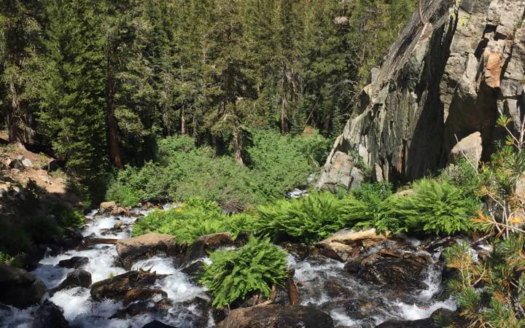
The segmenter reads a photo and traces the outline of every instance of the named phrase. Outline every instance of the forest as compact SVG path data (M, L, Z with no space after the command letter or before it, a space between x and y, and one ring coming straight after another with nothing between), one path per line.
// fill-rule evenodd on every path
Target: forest
M228 155L241 164L247 160L245 152L250 142L250 130L272 130L284 135L299 135L307 128L315 129L326 138L337 136L350 116L359 91L367 82L369 70L380 62L382 56L415 8L415 0L304 1L290 0L252 0L116 1L61 0L27 1L5 0L0 6L0 94L1 118L9 133L9 140L31 145L65 162L68 171L84 185L99 184L111 167L121 169L126 165L139 166L155 158L159 141L168 136L188 135L199 145L210 145L217 156Z

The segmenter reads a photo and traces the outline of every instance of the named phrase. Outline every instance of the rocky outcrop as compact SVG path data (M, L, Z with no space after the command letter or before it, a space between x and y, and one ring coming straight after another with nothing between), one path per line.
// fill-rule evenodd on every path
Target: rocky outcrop
M216 328L292 328L296 327L311 328L333 328L334 326L332 319L329 315L313 307L301 306L294 306L263 305L246 308L242 308L232 311L227 318L218 324Z
M42 298L47 291L44 283L33 275L24 270L11 267L10 266L0 265L0 303L10 305L21 308L26 308L41 301Z
M381 66L372 77L372 81L362 92L352 118L348 122L342 135L338 137L317 184L319 188L340 186L351 188L359 185L365 171L372 172L371 179L403 182L419 178L446 165L451 151L458 141L476 132L480 134L483 146L482 159L486 160L494 150L494 141L503 137L503 132L496 127L496 121L500 111L513 119L514 129L521 125L525 102L525 26L522 22L525 11L525 2L513 0L427 0L423 6L423 15L428 24L421 21L419 13L415 13L385 57Z
M56 290L60 290L72 288L77 287L89 288L92 282L92 278L90 273L84 270L78 269L68 273L66 278L59 285Z
M137 237L119 240L117 242L117 252L124 267L129 270L135 261L142 258L152 256L159 253L170 255L174 254L178 248L176 241L174 236L163 234L148 234Z

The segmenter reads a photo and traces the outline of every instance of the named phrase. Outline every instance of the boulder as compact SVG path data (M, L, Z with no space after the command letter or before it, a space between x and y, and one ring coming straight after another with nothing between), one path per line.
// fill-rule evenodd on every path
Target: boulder
M22 163L25 168L33 168L33 164L31 160L26 158L22 160Z
M143 326L142 328L175 328L175 327L167 325L157 320L155 320Z
M173 306L169 300L164 299L157 302L145 301L140 301L130 304L126 308L117 310L117 312L108 319L125 319L137 316L149 315L155 317L166 317L168 314L168 310L172 308Z
M95 301L99 301L105 299L123 300L127 293L136 288L148 288L153 285L158 278L163 277L153 272L153 273L141 271L131 271L114 277L94 283L91 287L91 296Z
M25 167L22 160L20 159L14 159L9 162L9 168L17 170L22 171L26 168Z
M183 263L185 264L189 264L197 260L208 256L209 251L215 250L221 247L235 246L235 242L233 239L233 235L229 232L224 232L201 236L194 241L189 248L184 258Z
M179 247L177 244L174 236L163 234L148 234L137 237L117 240L117 252L122 263L126 269L130 270L134 262L139 259L150 257L159 253L163 253L167 255L175 255Z
M26 308L40 301L47 291L44 283L33 275L24 270L4 265L0 265L0 303L2 303L20 308Z
M33 328L70 328L70 325L64 317L62 310L56 305L47 299L38 309L34 317Z
M478 167L480 162L483 150L481 134L479 132L475 132L464 138L459 141L452 149L449 156L449 163L454 164L463 159L466 159L472 166Z
M167 293L162 290L163 289L157 288L153 289L143 288L135 288L130 290L125 294L123 304L127 306L131 303L138 301L145 301L156 298L157 296L163 299L167 298Z
M116 202L112 201L108 202L103 202L100 204L98 214L103 214L107 212L111 212L117 205L116 206Z
M85 257L76 256L69 259L59 261L58 266L66 268L73 268L77 269L89 263L89 258Z
M67 276L60 284L56 289L57 290L69 289L70 288L77 287L90 288L92 281L91 273L81 269L77 269L73 271L68 273Z
M350 273L356 275L365 281L384 286L389 289L403 291L418 289L423 289L427 287L424 282L425 274L425 270L431 262L428 256L411 253L403 253L397 250L383 249L378 252L362 256L350 261L345 265L345 269Z
M228 317L217 325L217 328L293 328L297 327L308 328L333 328L334 324L332 318L327 314L315 308L306 306L292 305L279 306L277 305L262 305L258 306L237 309L231 312Z
M347 261L350 257L358 254L359 250L358 246L362 246L364 240L367 240L371 242L377 242L386 239L386 236L378 234L375 229L371 229L363 231L356 231L348 229L344 229L337 232L330 237L316 244L316 247L320 249L320 254L334 259L343 262Z
M119 206L115 206L111 211L111 215L116 216L131 216L131 214L129 210L125 208Z

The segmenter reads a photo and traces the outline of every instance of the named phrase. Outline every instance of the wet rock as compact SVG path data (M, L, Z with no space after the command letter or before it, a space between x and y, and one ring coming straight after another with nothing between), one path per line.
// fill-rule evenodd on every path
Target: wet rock
M56 290L61 290L76 287L90 288L92 281L91 273L81 269L77 269L67 274L67 276L59 285Z
M409 253L403 253L395 250L383 249L375 254L366 255L350 261L345 265L345 269L351 274L355 274L363 280L376 284L384 286L389 289L404 291L409 290L425 288L427 286L423 283L424 277L424 271L430 263L430 259L426 256Z
M135 288L130 290L125 294L123 303L125 307L126 306L133 302L140 301L145 301L153 299L157 297L163 299L167 298L167 293L162 290L163 289L157 288L153 289L141 288Z
M165 299L154 303L152 303L149 301L139 301L131 304L125 308L117 311L110 319L125 319L141 315L146 315L159 316L163 317L168 315L168 311L172 306L171 302Z
M131 216L131 214L129 210L125 208L119 206L115 206L115 207L111 209L111 215L116 216Z
M76 256L69 259L59 261L58 266L66 268L75 268L77 269L89 263L89 258L85 257Z
M122 229L124 225L123 222L119 221L115 223L113 229L117 230L121 230Z
M192 263L191 263L181 270L183 273L187 274L194 283L198 283L198 282L204 273L205 271L205 265L204 261L196 261Z
M435 323L433 319L429 318L427 319L418 320L412 321L406 321L390 320L383 323L376 327L377 328L441 328L441 326L436 324Z
M2 303L20 308L26 308L40 301L47 291L44 283L33 275L22 269L19 269L4 265L0 265L0 303Z
M35 315L35 319L33 324L33 328L70 328L70 325L64 317L62 310L56 305L48 300L46 300L38 309Z
M191 245L188 250L184 258L183 263L190 263L207 256L209 251L215 250L221 247L235 246L235 242L230 232L224 232L222 233L218 233L207 235L202 236L196 239Z
M203 296L198 296L193 299L188 301L183 302L174 310L178 313L180 317L184 317L184 322L180 323L181 327L207 327L209 320L210 311L212 311L211 299Z
M167 325L157 320L155 320L143 326L142 328L175 328L175 327Z
M334 328L333 319L327 314L315 308L306 306L290 305L281 306L275 305L262 305L246 308L242 308L232 311L228 317L217 325L217 328L293 328L297 327L308 328Z
M363 243L358 243L365 240L370 241L368 245L373 245L370 242L375 242L387 239L387 236L378 234L375 229L371 229L363 231L357 231L348 229L344 229L337 232L328 238L316 244L316 247L320 249L320 254L339 261L344 262L356 255L360 252L356 247L361 245Z
M129 270L135 261L144 258L150 257L159 253L163 253L167 255L175 255L179 247L177 244L174 236L163 234L148 234L137 237L118 240L116 244L117 246L117 252L124 267Z
M449 156L449 163L454 164L464 159L466 159L469 163L475 167L478 167L480 162L482 153L483 151L482 140L480 132L475 132L464 138L459 141L452 149Z
M130 290L137 288L147 288L153 285L157 279L163 277L154 273L140 271L131 271L114 277L94 283L91 287L91 295L94 300L99 301L105 299L109 299L122 300Z
M117 205L116 206L116 202L112 201L110 202L103 202L100 204L98 214L100 215L105 213L108 212L110 213Z

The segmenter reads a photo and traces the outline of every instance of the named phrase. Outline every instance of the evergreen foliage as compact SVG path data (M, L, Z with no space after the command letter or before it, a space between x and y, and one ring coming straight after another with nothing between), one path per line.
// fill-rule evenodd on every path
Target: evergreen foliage
M272 286L281 286L284 282L287 276L287 255L285 251L272 244L266 239L257 239L251 236L247 244L242 248L235 250L217 251L212 253L210 257L212 264L206 267L206 271L200 281L212 294L214 298L213 305L217 308L221 308L238 300L243 300L252 295L258 294L269 298Z

